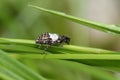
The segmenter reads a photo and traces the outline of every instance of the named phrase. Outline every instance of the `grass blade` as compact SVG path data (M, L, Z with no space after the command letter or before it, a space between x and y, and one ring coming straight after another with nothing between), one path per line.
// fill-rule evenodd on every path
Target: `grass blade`
M8 67L6 68L9 69L12 71L25 79L30 80L46 80L46 79L34 72L30 69L26 67L26 66L14 59L7 55L7 53L3 52L5 51L0 50L0 57L1 55L0 60L0 66Z
M75 59L88 60L120 60L120 54L47 54L45 58L48 59ZM13 55L11 52L11 56L18 58L24 58L37 59L42 59L43 57L44 56L46 55L40 54L23 54L25 55L17 54L13 53Z
M120 67L120 64L117 63L120 63L120 54L48 54L45 56L46 55L36 54L26 54L22 55L18 54L11 54L11 56L20 59L18 58L33 59L43 59L44 55L45 57L45 59L59 59L68 60L76 62L82 63L93 66L106 67L117 67L115 68Z
M95 29L109 33L120 34L120 27L116 25L111 25L97 22L83 19L81 18L79 18L69 15L66 14L61 12L51 10L43 8L33 5L29 5L29 6L40 10L54 15L60 16L66 19L73 20L71 21L76 22L82 25L84 25Z
M0 72L1 74L0 75L3 79L8 80L25 80L25 79L15 73L4 67L0 66Z
M35 53L41 53L43 52L39 49L27 46L21 45L13 45L15 44L11 45L13 44L9 45L4 44L6 45L2 44L0 44L0 49L8 51L20 52L24 52Z
M19 39L17 40L4 38L0 38L0 46L2 50L5 50L9 52L12 57L19 58L24 58L28 59L26 58L33 59L43 59L45 57L47 59L58 59L71 60L73 61L82 63L94 66L110 66L119 67L120 65L118 64L120 61L120 52L112 51L101 49L94 48L84 47L69 45L64 45L63 48L55 46L50 47L47 51L47 55L46 56L39 53L42 53L38 47L38 50L35 46L35 45L34 41L31 40L28 44L27 41L29 40L25 40ZM11 45L14 45L14 48L11 49ZM2 45L8 45L6 46L2 47L4 46ZM26 48L24 50L23 46ZM16 48L20 48L21 49L16 49ZM1 41L5 41L4 43ZM28 45L24 45L25 44L23 43L27 44ZM39 54L34 54L37 53ZM62 54L65 53L67 54ZM43 47L45 47L44 45ZM32 50L29 50L30 49ZM19 52L20 51L22 52Z
M11 51L16 51L20 52L19 51L27 53L29 52L30 53L42 53L44 52L40 50L42 49L39 49L37 45L36 46L35 41L31 40L17 39L0 38L0 47L2 50ZM101 49L94 48L84 47L77 46L71 45L64 45L63 48L55 46L53 46L49 47L47 51L46 52L46 53L50 52L51 53L56 53L54 54L59 53L65 53L78 54L85 53L100 54L120 54L120 52L113 51ZM44 45L43 47L45 47Z
M10 44L8 43L13 44L13 43L16 44L14 43L19 44L25 44L23 45L27 44L30 45L30 44L34 45L35 43L35 41L31 40L18 39L14 39L4 38L0 38L0 44Z

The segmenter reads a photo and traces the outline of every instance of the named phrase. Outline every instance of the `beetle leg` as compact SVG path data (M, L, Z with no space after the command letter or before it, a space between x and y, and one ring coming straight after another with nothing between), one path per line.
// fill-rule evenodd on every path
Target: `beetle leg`
M44 54L46 50L52 45L50 37L47 42L47 45L44 49Z
M45 52L51 45L48 44L43 50L43 54L45 54Z
M50 46L49 43L44 49L45 52Z
M38 48L41 48L42 44L40 44L39 43Z
M63 47L63 45L64 44L60 43L60 47Z

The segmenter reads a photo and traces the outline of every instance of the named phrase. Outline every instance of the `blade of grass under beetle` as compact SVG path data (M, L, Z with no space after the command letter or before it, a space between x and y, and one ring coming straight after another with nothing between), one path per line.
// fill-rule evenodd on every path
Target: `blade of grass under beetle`
M101 49L94 48L84 47L71 45L64 45L63 48L54 46L50 46L52 47L48 48L48 51L52 51L55 50L53 51L57 53L59 51L73 54L77 54L78 52L78 54L82 53L86 53L99 54L120 54L120 52L113 51Z
M105 67L109 66L107 67L120 67L120 64L117 63L120 63L120 54L47 54L46 57L45 55L38 54L26 54L22 55L18 54L10 54L11 56L19 59L19 58L34 59L43 59L43 56L45 56L45 58L46 59L59 59L68 60L76 62L82 63L93 66Z
M97 22L83 19L81 18L79 18L69 15L66 14L61 12L51 10L43 8L33 5L29 5L29 6L40 10L48 13L63 17L64 18L71 20L74 22L76 22L82 25L84 25L95 29L109 33L120 34L120 27L119 27L115 25L111 25Z
M11 43L24 44L35 44L35 41L31 40L19 39L14 39L4 38L0 38L0 43Z
M26 80L46 80L46 79L34 72L23 64L14 59L7 55L7 53L1 50L0 51L0 66L8 67L6 68L8 69L19 75L25 79Z
M14 51L20 52L24 52L37 53L42 53L43 51L39 49L32 47L21 45L13 45L15 44L11 45L13 44L9 45L5 44L4 46L4 44L0 44L0 49L8 51L12 51L16 52Z
M34 40L30 40L18 39L12 39L4 38L0 38L0 48L4 50L9 50L18 51L22 51L27 53L28 52L32 52L41 53L42 52L41 49L37 48L39 49L35 49L39 46L36 45ZM83 53L91 53L94 54L92 53L99 54L108 54L106 53L112 54L116 53L119 54L120 52L113 51L101 49L95 48L84 47L71 45L64 45L62 48L57 46L53 46L49 47L47 51L46 52L48 51L52 53L65 53L63 52L70 53L74 53L78 54ZM47 46L43 46L43 48L45 47ZM28 45L23 45L26 44ZM32 46L29 46L30 45Z
M120 60L120 54L59 54L55 53L57 54L46 54L46 59L74 59L72 60L77 59L80 60L78 59L85 60ZM10 53L10 55L16 58L24 58L33 59L31 58L36 59L40 59L45 55L43 54L27 54L27 53L23 55L14 53Z

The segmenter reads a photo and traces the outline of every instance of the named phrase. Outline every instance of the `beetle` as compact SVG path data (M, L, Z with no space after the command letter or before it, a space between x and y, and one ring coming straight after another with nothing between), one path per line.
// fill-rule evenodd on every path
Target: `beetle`
M48 45L47 46L44 50L45 50L50 46L55 45L59 44L57 45L62 45L64 43L69 44L70 42L70 38L68 36L62 35L61 36L57 34L53 33L49 33L48 32L44 33L40 35L39 36L36 41L36 44L39 44L40 46L44 44Z

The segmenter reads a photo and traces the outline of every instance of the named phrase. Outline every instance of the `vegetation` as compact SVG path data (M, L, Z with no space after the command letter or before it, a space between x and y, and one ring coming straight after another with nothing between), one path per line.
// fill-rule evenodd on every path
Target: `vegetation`
M120 63L119 65L120 59L120 52L109 50L97 48L85 47L74 45L65 45L62 47L57 46L53 46L49 47L47 51L46 50L44 55L43 52L42 48L46 47L44 44L41 48L37 47L40 45L35 44L35 40L29 40L31 39L29 34L26 34L22 28L18 29L14 27L19 24L15 21L13 27L15 29L13 33L19 34L17 31L21 30L23 33L21 31L21 33L18 38L22 36L21 34L25 35L29 35L23 37L29 39L17 39L14 35L16 34L12 34L11 37L14 36L15 38L5 38L1 37L0 40L0 78L3 80L99 80L117 80L115 73L120 71ZM106 32L106 34L117 34L119 38L120 31L120 27L116 25L105 24L84 19L75 17L74 16L63 13L56 11L43 8L33 5L29 4L31 5L26 6L32 9L33 7L34 11L40 10L39 11L47 12L43 14L49 13L60 17L63 19L64 18L85 26L101 31ZM33 33L36 34L37 29L37 27ZM12 31L12 27L7 31ZM29 23L28 26L26 21L25 23L28 27ZM38 11L35 15L37 14L38 16ZM8 20L11 19L10 17ZM31 29L33 28L32 26Z

